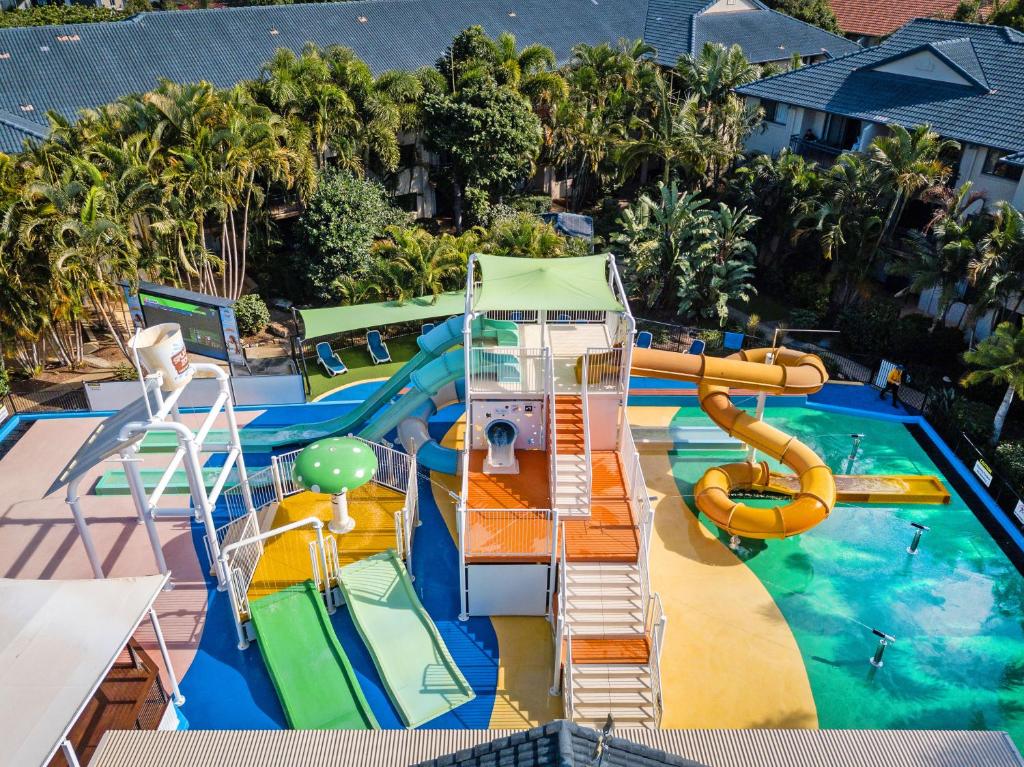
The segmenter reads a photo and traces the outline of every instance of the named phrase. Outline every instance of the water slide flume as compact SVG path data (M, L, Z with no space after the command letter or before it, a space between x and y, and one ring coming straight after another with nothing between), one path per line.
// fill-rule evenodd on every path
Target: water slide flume
M819 391L829 377L819 357L780 347L740 351L726 359L639 348L633 350L631 374L640 377L652 377L697 383L700 407L723 431L784 464L793 472L798 487L789 502L772 507L757 507L734 501L730 496L735 489L767 489L773 476L766 461L735 462L709 469L695 487L695 502L698 509L717 526L730 534L755 539L782 538L803 533L827 518L836 502L836 484L831 470L815 452L794 437L752 416L732 403L729 388L761 391L771 394L811 394Z

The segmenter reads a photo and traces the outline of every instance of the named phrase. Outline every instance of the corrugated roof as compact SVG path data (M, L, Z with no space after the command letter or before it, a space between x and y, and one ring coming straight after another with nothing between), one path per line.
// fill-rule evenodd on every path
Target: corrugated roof
M522 44L538 42L551 47L560 61L568 60L573 45L645 38L659 49L659 61L669 65L692 49L693 15L707 5L707 0L376 0L147 13L117 22L7 29L0 30L0 71L0 112L20 116L39 129L19 136L17 127L0 120L0 151L19 150L24 136L48 132L47 109L73 119L80 110L108 103L128 94L151 90L161 78L186 83L206 80L221 88L255 76L278 47L299 51L308 41L323 46L337 44L350 47L376 72L432 66L457 32L480 23L491 36L507 30ZM735 42L751 50L750 59L763 62L759 52L766 51L778 60L771 47L783 43L789 49L811 54L826 46L834 53L856 49L855 45L791 18L763 9L754 12L722 14L702 32L701 39L729 45ZM34 106L30 113L20 108L27 104Z
M403 767L516 734L511 730L260 731L185 731L112 731L105 734L90 763L90 767L209 767L279 767L283 765L314 764L318 767ZM901 767L964 767L969 764L990 767L1024 767L1024 761L1006 733L981 731L887 730L704 730L616 730L617 737L715 767L871 767L897 764Z
M1007 28L918 18L905 26L882 44L832 61L819 63L752 83L738 89L741 94L785 102L789 104L880 123L899 123L907 128L927 123L944 137L1015 151L1024 149L1024 36ZM989 89L872 70L874 65L931 44L939 44L939 51L952 52L981 75ZM978 63L966 61L963 40L968 39ZM943 41L956 41L956 45L942 46Z
M841 29L846 33L876 37L885 36L897 29L913 18L935 16L949 17L957 7L959 0L831 0L831 4Z

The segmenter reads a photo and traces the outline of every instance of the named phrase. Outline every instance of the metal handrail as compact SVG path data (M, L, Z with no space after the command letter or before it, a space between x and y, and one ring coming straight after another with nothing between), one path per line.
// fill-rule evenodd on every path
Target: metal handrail
M563 644L567 627L567 563L565 541L565 524L561 523L561 533L559 567L558 607L557 618L554 629L554 659L553 682L550 694L559 694L562 677L562 656Z
M585 507L589 515L591 508L593 479L592 468L592 452L590 430L589 403L589 365L590 351L583 355L581 392L582 408L582 422L584 442L585 468Z
M568 720L572 721L574 717L573 684L572 636L572 628L567 625L566 632L566 652L565 671L562 694L563 700L563 709Z
M664 636L667 624L667 617L664 613L663 606L659 595L655 592L647 603L647 608L645 612L645 634L650 637L650 647L649 664L655 713L655 726L660 726L662 718L663 708L660 667L660 659L664 644Z
M554 378L553 359L550 349L545 349L546 374L545 379L545 397L548 403L549 439L548 451L550 500L554 506L558 485L557 456L558 452L556 404L554 385Z

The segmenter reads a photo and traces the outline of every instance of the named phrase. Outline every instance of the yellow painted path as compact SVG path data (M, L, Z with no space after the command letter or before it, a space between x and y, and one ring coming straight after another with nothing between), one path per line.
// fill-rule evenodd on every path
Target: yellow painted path
M655 526L650 549L651 588L660 594L668 621L661 667L664 707L663 728L817 728L816 709L801 653L785 619L764 586L754 573L698 521L679 494L667 452L641 454L642 467L655 510ZM667 426L679 408L672 407L629 407L629 420L635 426Z
M489 724L490 728L517 729L528 728L562 717L561 698L548 695L553 669L553 645L550 625L543 617L515 617L495 616L490 618L497 637L499 648L499 662L496 697ZM432 471L434 499L454 540L457 540L454 501L439 485L458 491L461 487L456 477ZM448 447L461 448L464 431L464 420L459 420L441 442Z

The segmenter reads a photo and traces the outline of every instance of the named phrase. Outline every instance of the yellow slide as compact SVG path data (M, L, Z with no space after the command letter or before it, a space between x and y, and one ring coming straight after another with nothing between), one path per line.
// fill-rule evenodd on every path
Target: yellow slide
M653 377L697 383L700 406L716 425L745 443L783 463L794 473L798 487L789 503L770 508L749 506L732 500L729 493L735 489L768 488L773 478L766 462L737 462L709 469L695 487L695 499L698 509L720 528L731 534L755 539L782 538L802 533L826 519L836 502L836 485L832 472L817 454L797 439L753 417L732 403L729 394L730 387L767 392L771 394L811 394L820 390L829 377L819 357L780 347L740 351L725 359L640 348L633 349L631 374L640 377Z

